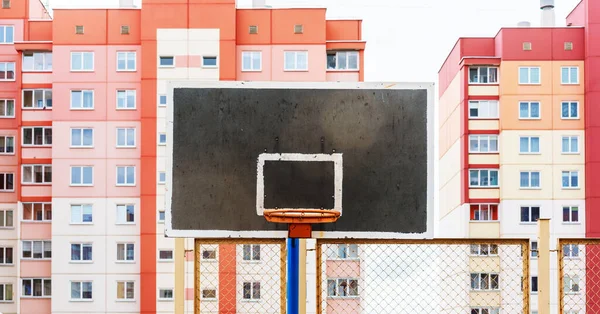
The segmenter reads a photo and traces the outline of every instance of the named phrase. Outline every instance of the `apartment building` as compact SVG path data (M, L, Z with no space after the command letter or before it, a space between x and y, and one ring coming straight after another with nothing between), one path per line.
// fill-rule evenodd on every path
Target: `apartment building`
M530 27L525 23L518 27L503 28L492 38L459 38L439 72L440 228L442 236L478 238L530 238L532 242L530 282L532 313L537 313L537 251L537 219L551 218L552 245L560 238L598 237L598 215L592 210L598 199L594 188L596 164L600 156L595 144L599 135L597 126L600 113L594 109L598 86L594 66L600 52L594 42L600 17L600 2L583 0L567 18L567 27L556 27L553 23L553 1L541 1L543 27ZM566 304L578 304L584 309L586 294L596 288L594 283L565 273L567 277L564 289L571 300ZM484 278L498 278L485 285L487 291L500 291L502 279L492 269ZM481 274L472 273L471 290L480 290ZM563 248L567 258L579 258L577 246ZM557 280L552 280L552 299L557 300ZM502 254L488 246L484 255L498 256ZM557 278L557 265L553 259L551 278ZM501 304L488 304L490 310L501 310ZM482 247L475 247L472 252L474 256L480 255ZM483 313L483 308L475 307L472 313ZM598 311L588 305L587 313ZM552 313L559 311L554 303ZM580 263L594 264L582 259Z
M167 82L171 80L209 81L222 80L286 81L362 81L365 42L361 39L361 20L326 20L326 8L236 8L235 0L144 0L140 9L123 0L121 7L109 9L55 9L51 18L39 0L2 0L0 13L0 312L31 314L56 313L187 313L193 312L194 292L194 248L192 239L169 239L164 237L164 218L166 158L165 108ZM234 293L220 294L217 286L203 288L202 294L213 311L239 313L250 310L246 301L259 302L268 298L279 298L278 291L266 291L260 283L240 279L227 268L213 268L219 282L234 281L236 286ZM244 269L270 255L258 246L236 246L219 245L201 254L218 262L235 260L236 269Z

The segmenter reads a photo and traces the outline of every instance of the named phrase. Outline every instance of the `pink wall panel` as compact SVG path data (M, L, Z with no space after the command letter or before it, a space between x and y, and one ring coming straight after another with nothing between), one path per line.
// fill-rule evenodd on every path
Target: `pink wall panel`
M194 288L185 288L185 300L194 300Z
M53 142L52 158L66 158L91 159L106 158L106 147L107 143L106 132L106 122L76 121L67 121L65 122L54 122L53 127L53 133L56 138L62 138L63 140ZM70 148L71 141L70 140L71 128L78 128L81 127L91 127L94 131L94 144L93 148Z
M140 159L107 159L106 162L106 189L107 197L140 197L140 176L141 164ZM135 186L116 186L116 172L117 166L136 166Z
M32 159L36 158L41 159L47 159L52 158L52 148L50 147L36 148L25 147L27 148L22 148L21 154L22 158L27 159ZM53 138L61 139L59 138L61 137L56 137L56 133L54 133L54 128L53 131ZM53 141L53 145L55 145L59 142L65 142L60 140L59 141ZM19 136L18 141L21 137Z
M327 298L327 313L335 313L356 314L361 314L360 298Z
M237 80L242 81L271 81L272 69L271 61L272 59L272 46L268 45L244 45L242 46L236 46L236 56L237 60L236 65ZM242 51L261 51L262 56L261 67L262 67L261 71L242 71Z
M141 100L142 96L141 83L121 82L119 83L108 83L107 88L107 96L106 101L107 107L107 120L139 120L141 117ZM117 103L117 90L128 90L131 89L136 89L136 109L116 109Z
M360 277L360 262L351 260L328 260L326 263L326 276L330 278L347 278L349 277L356 278Z
M53 159L53 172L66 174L61 176L56 176L53 179L52 194L53 197L90 197L99 198L106 197L106 172L107 174L106 160L100 159ZM70 165L94 166L94 185L90 187L74 186L75 187L70 186Z
M141 82L141 46L125 45L127 46L108 46L107 51L107 58L106 65L108 76L107 78L109 82ZM116 56L118 51L136 52L136 71L117 71L117 60Z
M24 24L23 20L15 19L3 19L0 23L0 25L10 25L14 26L14 38L14 42L23 41L24 35ZM14 45L10 44L0 44L0 54L18 54L18 52L14 49Z
M566 19L567 21L567 25L578 26L583 26L585 23L586 12L585 9L585 1L581 1L571 12L567 17Z
M17 202L17 192L16 194L17 186L19 181L18 174L18 166L17 166L0 165L0 172L13 173L15 174L15 179L14 183L15 187L15 191L11 192L4 192L0 191L0 203L13 203Z
M27 197L50 196L52 195L52 185L48 184L49 185L22 185L22 190L21 192L22 196ZM53 175L53 179L54 181L54 177Z
M326 80L326 45L274 45L272 49L272 81L308 81L317 82ZM308 71L284 71L284 51L308 51Z
M141 140L141 122L137 121L120 121L118 122L110 121L106 123L106 149L108 158L140 158L141 152L140 146ZM116 132L117 128L136 128L136 148L117 148L116 143L117 137L116 139L117 133Z
M21 266L20 271L21 273L21 277L27 278L31 278L35 277L39 278L42 277L51 277L51 260L21 260ZM45 239L36 239L39 240L46 240L50 238Z
M31 240L50 239L52 238L51 225L50 221L46 223L28 222L21 222L21 236L23 240Z
M26 110L24 109L20 112L22 112L22 121L50 121L52 120L53 112L52 110Z
M98 45L90 46L69 46L55 45L53 48L53 82L57 83L68 82L106 82L107 78L107 47ZM71 72L71 62L70 57L72 51L90 51L94 52L94 72Z
M20 314L32 314L51 313L51 298L36 299L32 299L22 298L21 301ZM48 275L47 277L49 277L49 273Z
M91 121L106 120L107 108L106 83L74 83L55 83L53 86L53 103L56 104L53 109L53 121ZM80 90L83 89L94 90L94 110L71 110L70 108L71 90Z
M341 72L331 71L326 73L326 79L327 81L340 82L358 82L359 80L359 73L358 71L346 72Z

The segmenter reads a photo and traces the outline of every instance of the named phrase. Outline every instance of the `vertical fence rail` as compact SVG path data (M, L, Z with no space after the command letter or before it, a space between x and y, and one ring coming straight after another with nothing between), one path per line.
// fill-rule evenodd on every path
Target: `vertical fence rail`
M600 313L600 239L558 239L558 261L559 313L569 314L576 313L580 314L587 313Z

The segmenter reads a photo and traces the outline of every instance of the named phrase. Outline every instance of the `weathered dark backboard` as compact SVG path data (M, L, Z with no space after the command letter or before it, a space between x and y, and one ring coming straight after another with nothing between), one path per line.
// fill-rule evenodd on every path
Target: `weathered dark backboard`
M167 111L167 159L166 235L172 237L286 237L287 225L266 222L262 214L265 209L298 208L339 210L343 214L336 223L313 225L313 238L369 237L386 238L425 238L433 236L433 153L432 84L334 83L217 82L208 83L170 82Z

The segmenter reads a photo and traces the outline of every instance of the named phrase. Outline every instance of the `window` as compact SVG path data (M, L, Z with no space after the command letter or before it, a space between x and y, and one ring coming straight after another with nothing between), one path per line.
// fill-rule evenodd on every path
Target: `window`
M474 256L497 256L498 254L498 245L494 244L477 244L475 245L471 245L470 250L471 255Z
M159 138L159 145L166 145L167 140L167 136L166 133L159 133L158 140Z
M564 154L577 154L579 153L578 144L578 136L563 136L561 142L562 143L561 148L561 152Z
M132 281L118 281L117 284L117 300L134 300L134 282Z
M202 292L201 296L202 300L215 300L217 297L217 293L216 289L203 289Z
M117 136L117 147L135 147L136 145L136 129L134 128L117 128L116 132Z
M261 249L260 245L256 244L257 245L243 245L243 260L246 261L260 261L261 257Z
M93 284L91 281L72 281L71 284L71 300L78 300L76 301L85 300L92 300L93 294L92 296Z
M496 67L478 66L480 67L469 67L469 84L498 84L498 68Z
M160 222L164 222L165 220L165 212L166 211L162 210L158 212L158 221Z
M519 118L522 119L540 119L540 102L519 102Z
M132 204L128 204L126 205L117 205L117 224L131 224L135 223L135 206Z
M539 137L535 136L524 136L520 137L520 148L519 152L523 154L539 154L540 152L540 141Z
M202 260L216 260L217 255L217 251L215 247L208 247L210 248L205 247L203 248L202 249Z
M10 44L14 43L14 26L5 25L1 25L0 28L0 43L3 44Z
M15 102L14 100L4 99L0 99L0 118L14 118L15 116Z
M44 184L52 182L52 165L22 165L22 184Z
M32 89L30 90L23 90L23 96L22 107L25 109L37 109L52 108L53 103L52 102L52 89Z
M0 210L0 229L12 229L14 225L13 217L14 213L13 210L7 210L9 209L5 210Z
M51 279L22 279L22 296L27 297L42 298L51 297Z
M561 67L561 84L579 84L579 68L577 67Z
M471 308L471 310L470 314L500 314L500 310L499 308L489 307L478 307L474 308Z
M5 9L9 9L11 6L11 0L3 0L2 3L2 8Z
M51 241L22 241L22 259L47 259L51 258Z
M0 155L3 155L14 154L14 136L0 136Z
M308 51L284 51L284 71L308 71Z
M159 294L158 299L161 300L170 301L168 300L173 300L173 289L166 289L163 288L159 289Z
M579 277L575 275L576 276L573 276L565 275L563 280L564 284L564 292L568 294L575 294L579 293L580 289L579 288Z
M521 222L524 223L533 223L538 221L540 214L540 207L538 206L521 206Z
M34 222L48 222L52 220L52 203L23 203L23 221Z
M1 284L0 285L0 302L12 302L13 300L13 285L11 284L3 283Z
M165 184L166 182L166 172L162 171L161 170L158 174L158 183L161 184Z
M131 186L135 185L135 166L117 166L117 180L116 184L119 186Z
M499 117L498 112L498 101L490 101L484 100L486 101L469 101L469 118L474 119L496 119Z
M260 282L243 282L243 299L246 300L260 300L261 296L261 286Z
M94 133L92 128L71 128L71 147L75 147L86 148L93 147L93 138Z
M132 243L121 243L117 244L117 261L134 261L134 244Z
M163 107L166 106L167 102L167 96L165 95L159 95L159 106Z
M519 70L519 84L540 84L540 71L541 73L540 67L520 67Z
M203 56L202 59L202 66L205 67L217 67L217 57L213 56Z
M94 71L94 52L71 52L71 71Z
M262 52L260 51L243 51L242 54L242 71L261 71L262 67Z
M0 265L12 265L13 263L13 248L11 247L0 247Z
M0 173L0 191L9 192L15 191L14 190L14 173Z
M499 290L499 274L481 273L470 273L471 281L471 290L481 291L492 290Z
M579 119L579 102L575 101L563 101L565 102L561 102L561 118L564 119Z
M117 109L135 109L136 107L136 90L117 90Z
M160 57L159 58L159 66L162 67L174 67L174 57L172 56L162 56Z
M577 188L579 187L578 172L579 171L562 171L562 187L565 188Z
M15 79L15 62L0 62L0 81L14 81Z
M71 186L93 186L93 166L71 166Z
M70 109L94 109L94 90L71 90L71 100Z
M579 255L579 246L576 244L570 244L566 245L563 245L563 256L569 258L577 258Z
M172 261L173 259L173 251L171 250L160 250L159 253L159 261Z
M71 261L77 262L86 261L91 261L93 260L92 255L92 244L90 243L75 243L71 244Z
M484 169L477 169L475 170L469 170L470 176L470 187L498 187L498 170Z
M538 242L536 241L532 241L531 244L531 257L533 258L537 258L539 254L538 249Z
M498 153L498 135L469 135L469 153Z
M470 221L494 221L498 220L498 204L470 204Z
M358 61L359 55L357 51L341 51L337 52L333 52L327 53L327 70L358 70L359 66L359 62Z
M23 146L48 146L52 144L52 127L24 127L23 129L22 142Z
M328 250L327 255L329 259L358 259L358 244L338 244L329 246Z
M358 279L339 278L341 279L328 279L327 281L328 297L354 297L358 296Z
M538 277L536 276L532 276L531 279L531 292L536 293L538 292Z
M23 52L23 60L22 69L24 72L29 71L52 71L52 67L53 59L52 52Z
M136 52L117 52L117 71L136 71Z
M579 215L579 210L578 206L563 206L563 222L568 222L575 223L580 221L578 219Z
M538 171L524 171L520 172L520 188L540 188L540 172Z
M89 204L75 204L71 206L71 224L91 224L93 221L93 215L92 213L93 205Z

